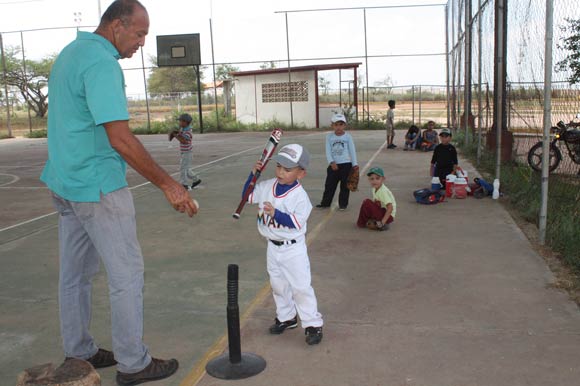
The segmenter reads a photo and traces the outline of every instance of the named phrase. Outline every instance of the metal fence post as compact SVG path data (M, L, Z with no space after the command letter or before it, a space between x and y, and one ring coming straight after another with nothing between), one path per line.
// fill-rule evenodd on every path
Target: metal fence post
M471 99L472 95L471 88L472 79L471 75L472 61L472 52L471 47L472 41L471 34L472 23L471 16L471 0L465 0L464 6L465 8L465 32L464 36L465 56L465 65L464 72L465 70L464 91L464 117L465 139L465 146L469 145L469 124L471 112Z
M478 82L478 133L477 146L476 163L478 167L480 165L481 155L482 129L483 120L482 113L483 115L482 106L482 17L483 19L482 10L482 0L478 0Z
M11 119L10 114L10 107L8 90L7 77L7 71L6 60L3 43L3 37L0 32L0 49L2 62L3 72L4 91L5 95L4 95L6 103L6 113L7 121L8 137L12 137Z
M545 245L547 219L548 197L549 174L550 138L551 116L551 99L552 77L552 65L553 57L552 53L553 39L553 0L546 0L546 19L545 44L544 77L544 105L543 128L542 153L541 203L539 221L539 241L541 245Z
M214 92L215 111L216 117L216 128L218 132L220 128L219 117L218 107L217 88L217 84L215 64L214 49L213 34L212 21L210 17L209 21L210 27L211 52L212 50L212 64L213 74Z
M150 111L148 93L147 81L146 77L144 59L143 49L144 48L140 47L142 63L142 70L144 83L145 93L146 104L147 114L147 126L149 131L151 130L151 126Z
M445 49L446 65L446 87L447 93L446 98L447 102L447 106L446 110L447 114L447 127L450 128L450 108L451 110L450 101L450 67L449 69L450 63L449 58L450 54L449 47L449 8L448 10L449 3L447 3L445 7L445 43L446 51Z
M415 124L415 86L413 85L411 89L412 91L412 124Z
M418 118L418 124L421 125L422 115L422 87L423 86L419 85L419 95Z
M26 62L24 45L23 32L24 31L20 31L21 41L22 58L23 70L23 77L26 81L27 82L28 81L27 76ZM26 104L28 117L29 125L29 132L32 133L32 120L30 110L30 105L28 100L26 97Z
M501 173L502 135L505 129L506 119L505 105L506 89L506 78L507 28L507 0L496 0L495 5L495 31L494 64L494 107L493 122L496 132L496 153L495 178L499 180Z

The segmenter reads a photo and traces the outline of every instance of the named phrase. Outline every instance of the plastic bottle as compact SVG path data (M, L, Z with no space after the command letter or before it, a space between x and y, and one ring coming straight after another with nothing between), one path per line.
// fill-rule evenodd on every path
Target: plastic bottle
M498 199L500 194L499 191L500 183L499 179L495 179L493 183L493 191L492 198L494 199Z

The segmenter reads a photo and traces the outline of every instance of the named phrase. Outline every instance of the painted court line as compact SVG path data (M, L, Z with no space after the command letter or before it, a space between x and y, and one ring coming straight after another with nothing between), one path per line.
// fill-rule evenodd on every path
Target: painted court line
M0 233L6 231L40 220L58 213L55 211L20 223L0 229ZM196 169L207 166L226 159L232 157L263 147L261 146L255 146L255 147L244 150L209 162L198 166L194 168ZM132 190L152 183L148 181L147 182L128 188ZM175 172L170 175L173 176L179 174L179 172Z
M228 344L227 331L207 350L203 356L195 365L186 377L181 381L180 386L196 386L206 372L205 368L208 362L215 357L222 354ZM268 282L262 287L243 314L240 319L240 330L247 324L249 317L257 307L263 303L272 290ZM333 206L330 211L326 214L321 221L308 235L306 243L309 246L317 237L336 211L337 206ZM365 175L371 164L386 146L387 142L385 141L373 155L365 165L360 172L361 175Z
M235 153L229 155L194 167L194 169L199 169L227 159L236 156L258 149L260 149L264 146L260 145ZM55 211L17 224L0 229L0 233L6 231L40 220L50 216L58 213ZM128 188L131 190L142 187L146 185L151 184L148 180L147 182ZM318 132L316 133L301 135L293 138L321 134ZM179 171L169 175L173 176L178 175Z

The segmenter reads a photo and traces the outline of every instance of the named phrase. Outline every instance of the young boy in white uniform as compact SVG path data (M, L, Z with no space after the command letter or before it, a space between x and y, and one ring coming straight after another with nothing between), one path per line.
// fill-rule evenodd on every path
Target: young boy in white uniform
M285 330L297 327L297 313L305 330L307 345L319 344L322 339L322 315L318 312L316 296L311 285L310 264L305 239L308 218L312 209L311 201L299 180L305 176L310 158L308 151L298 144L291 144L283 147L271 160L277 163L276 170L276 177L256 184L255 188L247 201L252 204L258 204L257 222L259 233L267 239L267 267L276 307L276 320L269 330L271 334L282 334ZM262 168L262 162L258 161L253 169L244 189L245 190L256 171Z

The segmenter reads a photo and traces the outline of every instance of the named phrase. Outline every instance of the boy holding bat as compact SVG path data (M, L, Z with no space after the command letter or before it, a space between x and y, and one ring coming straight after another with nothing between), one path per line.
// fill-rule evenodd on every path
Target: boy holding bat
M270 334L281 334L287 329L296 328L298 324L297 317L298 313L306 335L306 343L310 345L318 344L322 339L322 315L318 312L316 296L311 285L310 264L305 239L308 218L312 209L312 205L299 180L305 177L310 158L308 151L299 144L291 144L285 146L271 159L277 163L275 173L276 177L256 184L254 189L248 198L248 203L258 205L257 225L259 233L267 239L267 267L276 307L275 323L269 328ZM262 169L264 162L259 160L255 165L244 188L245 192L255 174Z

